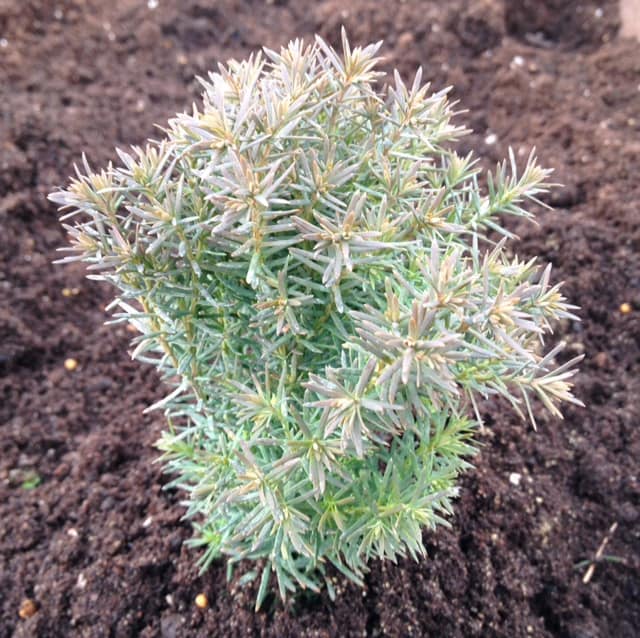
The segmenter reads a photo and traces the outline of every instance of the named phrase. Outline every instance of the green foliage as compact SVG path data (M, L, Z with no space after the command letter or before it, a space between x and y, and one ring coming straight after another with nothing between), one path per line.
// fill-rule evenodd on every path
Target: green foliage
M170 121L163 140L119 154L122 165L94 173L86 163L68 188L51 196L66 212L73 254L65 259L87 261L93 278L109 281L118 289L116 320L130 322L139 332L132 356L155 365L173 390L152 408L164 409L170 426L159 443L167 470L177 477L173 484L188 492L188 516L194 519L204 568L222 554L233 564L245 558L264 564L258 595L259 606L274 576L282 598L299 587L317 590L326 582L330 564L359 584L371 557L423 556L422 530L445 522L457 491L456 482L475 450L473 436L479 422L478 398L501 394L520 412L531 412L531 397L537 395L554 415L559 401L579 402L569 393L575 360L554 368L555 347L546 357L537 353L553 319L574 317L545 268L507 256L504 244L511 234L500 225L500 214L530 217L524 205L546 189L547 174L531 156L519 175L513 155L490 176L486 193L479 188L475 161L450 149L465 130L451 123L453 108L444 90L431 95L418 74L410 87L397 75L386 93L375 89L378 44L352 50L344 37L342 57L319 38L308 48L297 40L282 50L231 63L204 81L204 105ZM484 234L505 236L496 244Z
M25 475L23 480L21 484L21 488L25 490L32 490L38 487L42 482L42 478L34 471L28 471Z

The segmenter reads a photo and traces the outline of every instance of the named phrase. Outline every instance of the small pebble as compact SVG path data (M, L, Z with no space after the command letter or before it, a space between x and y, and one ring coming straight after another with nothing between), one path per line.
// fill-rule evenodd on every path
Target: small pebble
M413 34L409 31L405 31L399 35L398 40L398 46L402 48L407 48L413 45L415 41Z
M620 306L619 309L622 314L627 314L631 313L632 309L631 305L627 302L623 302Z
M0 38L0 48L6 48L8 45L8 40L5 38Z
M68 464L63 462L56 467L53 472L53 476L58 479L64 478L69 474L70 468Z
M524 64L524 59L521 55L516 55L512 60L512 64L513 66L522 67Z
M484 140L487 145L492 145L496 143L498 138L496 134L492 133L491 133L486 136L485 140Z
M522 478L522 474L514 472L509 474L509 482L516 487L519 486Z
M594 361L595 365L600 368L607 368L609 363L609 358L606 352L600 352L594 356Z
M196 596L195 601L196 606L201 609L206 609L208 606L208 600L207 596L203 593L201 593Z
M37 610L37 605L33 599L28 598L23 600L20 606L18 614L21 619L27 619L31 617L36 614Z
M75 371L78 366L78 361L72 358L67 358L64 362L64 366L67 371Z
M158 0L148 0L147 5L150 10L153 10L157 8L159 3L158 4Z

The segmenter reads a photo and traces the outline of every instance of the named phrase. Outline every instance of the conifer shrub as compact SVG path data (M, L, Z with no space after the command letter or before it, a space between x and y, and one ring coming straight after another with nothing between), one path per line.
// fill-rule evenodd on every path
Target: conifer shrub
M165 410L168 426L158 444L167 470L187 496L188 516L193 519L203 568L222 555L230 566L245 558L257 562L247 578L259 577L258 607L273 582L283 597L301 588L333 590L330 565L360 584L370 559L423 556L422 530L444 523L451 513L459 474L468 468L480 419L479 399L494 395L506 397L516 411L533 419L534 395L557 417L561 401L578 402L570 392L576 358L558 366L553 360L563 344L539 353L554 320L576 316L550 278L550 269L505 253L512 234L501 225L501 215L532 217L524 206L547 189L549 172L539 167L532 154L519 172L513 154L479 185L476 161L453 150L466 129L451 122L454 112L445 90L431 94L419 71L410 86L396 73L389 89L378 89L378 44L352 49L343 34L342 56L318 38L309 47L297 40L278 52L267 50L242 62L231 61L203 81L203 103L169 121L164 138L119 154L120 164L94 173L85 160L67 189L49 196L63 209L73 253L61 261L86 261L93 277L116 287L116 318L137 328L133 357L156 366L171 391L152 408Z

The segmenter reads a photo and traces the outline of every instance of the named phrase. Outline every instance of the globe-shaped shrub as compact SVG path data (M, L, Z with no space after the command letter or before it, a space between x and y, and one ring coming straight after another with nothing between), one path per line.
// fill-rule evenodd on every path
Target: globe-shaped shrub
M329 565L359 584L370 559L423 555L422 531L445 521L457 492L456 481L474 451L473 435L481 420L477 400L492 394L506 397L517 411L532 413L531 397L536 394L554 415L561 400L576 402L569 390L574 360L553 369L558 346L542 357L537 351L553 319L573 316L546 269L504 254L509 232L500 225L499 214L530 217L523 204L545 190L548 174L530 158L519 175L512 155L480 189L474 160L457 155L450 145L466 131L451 123L453 112L445 90L430 95L419 70L410 88L396 75L387 92L376 88L379 44L351 49L344 35L342 57L319 38L309 47L296 40L278 53L268 50L243 62L231 62L204 81L204 105L169 121L165 140L118 154L123 165L92 173L87 163L68 188L51 196L76 222L68 227L75 254L65 259L89 262L93 277L111 282L118 290L119 317L140 331L133 357L155 364L173 391L153 407L165 410L169 425L159 444L168 471L178 476L173 483L188 492L188 515L194 519L204 567L221 554L232 564L250 558L262 569L258 606L274 575L282 596L299 588L332 588Z

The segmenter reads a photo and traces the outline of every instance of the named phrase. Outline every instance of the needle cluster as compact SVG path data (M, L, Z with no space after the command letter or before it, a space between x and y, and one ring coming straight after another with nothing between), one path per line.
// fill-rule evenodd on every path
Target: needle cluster
M130 322L138 331L132 356L156 366L172 391L152 408L164 409L169 426L159 443L167 469L187 494L188 516L194 520L204 568L223 554L232 565L246 558L257 562L258 607L274 581L282 597L301 588L332 587L330 565L360 584L370 559L424 555L422 531L445 522L457 492L456 481L475 451L474 433L480 422L479 399L493 395L506 397L517 411L533 419L532 398L537 396L555 416L562 401L577 402L570 392L575 359L556 367L557 346L544 356L538 353L554 319L575 317L545 268L506 254L505 244L511 235L499 222L502 215L530 217L525 205L547 189L548 173L530 157L520 172L512 155L479 187L476 161L451 149L466 129L452 123L453 109L445 90L431 94L419 71L410 86L396 73L388 90L378 90L378 44L352 49L344 36L342 56L318 37L309 47L297 40L278 52L267 50L242 62L232 61L204 80L203 104L169 122L164 139L119 154L120 164L94 173L86 161L67 189L50 196L64 211L73 253L64 260L88 262L91 276L116 286L116 320Z

